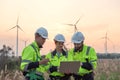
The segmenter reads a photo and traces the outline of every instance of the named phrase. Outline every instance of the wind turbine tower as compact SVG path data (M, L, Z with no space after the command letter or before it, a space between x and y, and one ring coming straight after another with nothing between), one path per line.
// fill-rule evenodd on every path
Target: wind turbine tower
M107 31L106 34L104 38L105 40L105 45L104 43L105 49L105 53L108 54L108 41L110 41L111 42L113 47L113 51L115 51L115 46L113 42L108 38Z
M106 31L105 37L101 38L104 39L105 39L104 45L105 51L106 56L108 53L108 39L110 42L110 38L109 40L108 35Z
M25 46L26 47L28 40L21 40L24 42Z
M106 31L105 40L105 45L104 43L105 47L105 53L108 54L108 47L107 42L108 38L107 33Z
M22 29L23 28L20 28L19 24L18 26L19 18L18 16L17 21L17 22L15 26L9 29L10 30L16 28L17 28L17 29L16 33L17 31L16 38L16 55L18 58L18 43L19 39L18 41L19 36L18 38L18 33L19 29L24 32Z

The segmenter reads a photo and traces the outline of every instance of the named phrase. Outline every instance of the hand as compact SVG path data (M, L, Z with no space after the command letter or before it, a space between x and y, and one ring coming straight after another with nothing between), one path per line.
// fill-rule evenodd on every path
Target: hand
M49 69L50 72L53 73L51 72L56 72L57 70L57 66L51 66Z
M63 48L66 50L64 51L68 51L67 47L64 45L63 44Z
M43 64L47 64L49 61L49 59L41 59L43 60L39 61L39 65Z
M83 63L81 67L88 70L92 70L93 69L92 65L88 62L84 62L86 63Z
M72 74L73 73L64 73L64 75L70 77Z
M70 72L70 71L67 70L63 73L66 75L72 74Z

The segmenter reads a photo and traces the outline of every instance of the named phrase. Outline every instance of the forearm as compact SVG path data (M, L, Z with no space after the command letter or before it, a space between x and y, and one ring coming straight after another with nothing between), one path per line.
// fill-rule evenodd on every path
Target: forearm
M39 62L32 62L28 64L27 70L35 68L38 68L39 66Z

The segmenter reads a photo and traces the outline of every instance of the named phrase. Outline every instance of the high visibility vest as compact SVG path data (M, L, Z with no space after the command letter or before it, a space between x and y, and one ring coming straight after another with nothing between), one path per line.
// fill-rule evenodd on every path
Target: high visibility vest
M72 61L80 61L82 64L82 62L86 62L86 59L88 59L88 60L92 65L94 69L96 68L97 64L97 56L95 50L91 47L84 45L83 46L83 50L81 52L77 51L79 52L74 52L74 49L69 50L68 52L68 56L70 56L69 59L70 57ZM78 73L78 74L82 75L87 74L91 72L93 71L91 69L90 71L85 69L81 67L80 66Z
M67 59L68 53L64 51L61 52L63 53L59 53L60 55L57 54L56 50L54 50L54 51L47 54L46 57L46 58L50 60L50 62L48 62L47 70L50 70L48 69L52 66L57 66L59 69L60 65L60 62L67 61L69 60ZM64 76L64 74L57 71L57 72L50 73L50 75L55 76Z
M35 79L35 75L33 77L33 74L41 75L43 75L44 70L44 66L42 65L41 65L37 68L29 70L27 70L28 64L32 62L36 62L41 60L40 52L39 51L39 47L38 47L36 42L34 42L28 46L23 50L22 55L22 61L20 67L22 71L28 72L29 73L25 76L32 76L32 78L34 77ZM36 78L37 78L37 77L36 76ZM33 79L31 79L31 80L32 80Z

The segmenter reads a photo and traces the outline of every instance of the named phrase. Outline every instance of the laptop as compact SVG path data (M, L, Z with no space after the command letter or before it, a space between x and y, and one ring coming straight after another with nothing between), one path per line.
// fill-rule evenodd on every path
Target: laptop
M80 61L63 61L65 62L60 62L59 72L64 73L78 73L80 66Z

